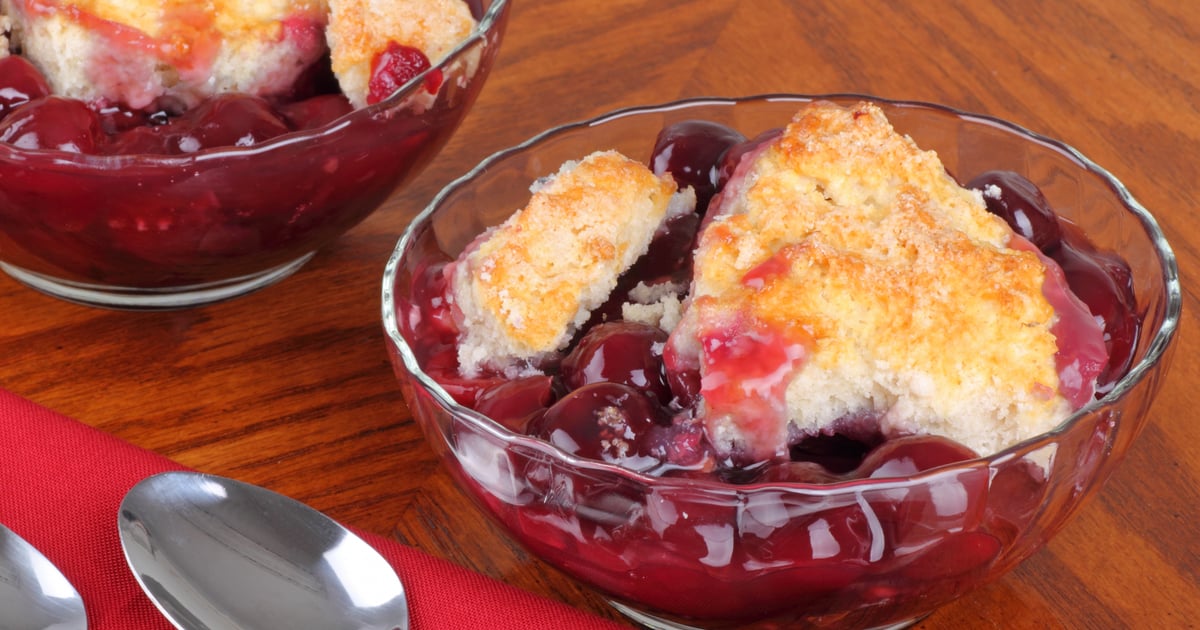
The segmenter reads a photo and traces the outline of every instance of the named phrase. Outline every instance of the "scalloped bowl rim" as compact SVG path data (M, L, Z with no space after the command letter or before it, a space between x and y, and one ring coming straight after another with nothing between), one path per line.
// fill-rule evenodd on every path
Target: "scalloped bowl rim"
M57 164L105 170L111 170L115 164L124 165L134 164L172 167L227 158L247 157L308 142L314 142L334 134L362 118L373 118L411 96L424 85L425 79L430 73L442 70L462 57L468 49L486 38L500 23L500 18L510 5L512 0L493 0L471 32L436 64L415 76L384 100L349 112L323 125L312 129L292 131L247 147L214 147L183 155L165 155L144 153L121 155L104 155L77 153L52 149L23 149L0 142L0 159L20 159L24 156L53 157Z
M740 97L694 97L652 105L625 107L593 118L554 126L519 144L493 153L465 174L446 185L421 212L409 223L389 258L384 271L382 290L382 315L386 334L399 352L405 368L438 403L455 417L469 420L474 427L507 444L506 450L516 445L538 451L566 464L576 471L615 475L645 486L682 487L740 495L764 491L785 490L812 496L825 496L871 488L883 489L905 487L969 468L979 468L1022 456L1067 430L1077 419L1117 401L1140 382L1165 354L1176 333L1183 305L1177 260L1156 219L1115 176L1066 143L1041 135L1017 124L988 115L971 113L944 105L912 100L897 100L857 93L801 94L772 93ZM563 132L597 126L623 117L707 105L733 106L744 102L809 102L821 100L869 100L895 107L936 110L978 123L994 126L1053 149L1078 162L1081 167L1101 177L1111 187L1123 205L1140 221L1158 256L1167 296L1162 322L1143 355L1104 397L1093 401L1078 410L1054 428L989 455L942 466L901 478L853 479L824 484L792 482L762 482L737 485L716 480L652 476L610 463L574 456L541 439L509 431L490 418L456 402L443 387L421 369L397 325L392 295L400 258L420 232L429 228L429 220L448 196L509 155L519 153Z

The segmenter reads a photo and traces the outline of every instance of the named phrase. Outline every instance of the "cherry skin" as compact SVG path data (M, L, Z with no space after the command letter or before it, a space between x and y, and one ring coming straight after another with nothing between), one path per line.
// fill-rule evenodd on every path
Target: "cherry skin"
M653 281L659 279L685 282L690 279L691 254L694 248L699 229L700 215L696 213L687 213L669 219L655 236L646 254L639 258L627 273L628 281Z
M690 280L690 270L691 256L701 218L697 213L686 213L667 220L654 237L647 252L619 277L617 285L604 304L594 310L584 329L588 329L602 322L618 320L623 317L623 305L631 300L631 292L641 284L648 286L666 286L669 282L684 288Z
M976 538L971 532L979 529L985 518L989 470L984 466L962 468L927 480L911 483L901 490L890 490L885 487L866 491L865 498L879 524L880 529L891 543L887 551L898 562L911 566L920 566L921 575L955 575L981 566L994 556L997 542L993 537ZM890 440L875 448L851 477L881 480L904 480L916 474L976 458L976 454L965 446L943 437L930 435L913 435ZM962 557L943 558L925 551L938 544L956 550L962 543Z
M782 136L784 128L773 128L765 131L751 139L740 143L732 147L724 154L718 167L717 186L718 190L722 189L731 178L744 156L757 150Z
M288 123L292 129L297 130L315 129L331 122L352 111L353 107L341 93L319 95L299 101L286 104L280 107L279 113Z
M811 484L828 484L840 481L841 477L818 463L810 461L780 461L769 463L760 470L750 481L754 483L788 483Z
M178 139L178 148L185 153L217 147L248 147L289 132L289 128L264 99L246 94L229 93L211 98L186 113L172 125L178 125L184 132Z
M105 138L98 115L79 100L50 96L31 102L11 113L0 124L0 142L5 142L24 149L50 149L76 153L96 153Z
M979 457L976 453L962 444L945 437L934 435L913 435L887 440L867 454L860 465L851 475L856 478L902 478L939 467Z
M779 567L787 583L777 585L783 590L779 594L793 601L797 598L816 598L847 587L863 574L866 568L879 559L876 551L878 534L871 515L863 506L851 503L820 505L811 500L799 497L766 504L761 518L752 499L739 517L742 548L747 560ZM780 507L787 510L787 518L780 518Z
M702 383L699 365L681 359L678 352L673 344L668 343L663 353L664 365L667 380L674 398L674 405L683 408L691 408L699 400Z
M182 153L179 147L179 139L182 133L176 126L169 124L148 126L136 126L113 133L111 141L107 147L107 153L115 155L136 155L140 154L159 155L170 155Z
M476 397L475 410L487 416L515 433L526 433L528 429L527 425L537 413L543 411L552 404L555 394L552 376L536 375L509 380L480 391Z
M482 0L465 0L465 2L468 6L473 18L477 21L483 18L484 12L484 8Z
M653 440L648 439L652 429L664 422L664 412L657 404L639 391L628 386L615 383L601 382L584 386L567 394L546 411L531 427L534 434L570 454L619 465L637 471L645 471L659 466L663 461L653 453Z
M663 369L662 353L668 334L656 326L633 321L620 320L596 325L587 332L562 362L561 371L564 384L570 389L577 389L591 383L606 382L618 383L638 389L664 405L673 397Z
M987 529L1007 543L1015 541L1034 520L1049 488L1046 472L1039 464L1028 459L1019 459L1002 466L993 475L988 487L988 498L985 515Z
M51 94L51 90L48 83L39 70L23 57L16 55L8 55L0 59L0 120L20 106Z
M413 350L426 373L436 380L458 404L471 408L476 408L480 395L509 381L506 377L485 374L474 377L465 377L460 374L456 346L452 344L444 344L418 338Z
M385 100L415 77L431 67L430 59L418 48L402 45L392 41L385 50L377 54L372 63L372 71L368 85L367 104L373 104ZM433 74L426 80L426 89L433 94L440 85L442 75L438 72Z
M248 147L292 131L278 113L262 98L244 94L230 93L211 98L176 118L162 116L148 117L149 121L156 124L137 126L117 131L107 152L119 155L148 154L174 155L221 147Z
M99 115L103 131L110 137L132 129L153 125L160 124L160 119L141 111L113 105L115 106L100 106L95 108Z
M669 470L702 472L714 468L716 456L707 439L703 422L685 413L674 416L669 425L658 424L650 428L647 437L648 450L665 464L654 473L659 474Z
M1136 310L1136 301L1133 291L1131 271L1126 263L1113 255L1098 252L1083 242L1082 237L1072 236L1062 240L1061 246L1050 255L1061 267L1071 290L1103 324L1105 345L1109 354L1108 364L1100 373L1097 384L1097 393L1103 395L1129 370L1141 323Z
M671 173L680 188L691 186L696 193L698 209L701 215L716 191L721 158L729 148L746 140L741 133L723 124L702 120L686 120L666 126L659 132L654 145L650 164L655 174Z
M1014 232L1030 241L1044 253L1050 253L1058 247L1061 237L1061 230L1056 216L1040 189L1023 175L1010 171L994 170L982 173L971 180L965 187L982 191L989 212L1003 218Z
M982 531L967 531L952 534L934 545L904 567L902 574L908 578L926 582L951 583L952 578L963 579L963 576L984 570L1000 553L1004 545L996 537Z
M420 339L432 338L447 344L453 343L459 333L453 314L449 297L449 279L446 273L447 265L446 261L436 261L431 264L424 264L413 274L412 301L418 311L412 315L416 318L416 327L412 321L403 322L404 325L420 330Z

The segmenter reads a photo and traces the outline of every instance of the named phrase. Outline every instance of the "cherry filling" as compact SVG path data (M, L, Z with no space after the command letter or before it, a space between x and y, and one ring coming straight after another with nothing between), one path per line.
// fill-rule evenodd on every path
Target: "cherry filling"
M384 100L399 89L410 80L431 67L429 58L420 49L401 45L393 41L389 43L388 47L376 55L371 64L372 70L368 85L368 103L374 104ZM435 93L443 80L439 70L427 78L425 84L429 93Z
M528 469L529 482L547 486L541 502L508 505L480 492L491 508L525 544L605 591L687 619L724 619L732 623L805 609L806 620L825 611L864 610L863 626L904 618L903 603L956 596L984 575L1032 520L1047 489L1044 464L1025 459L1005 466L992 478L988 467L965 466L921 484L865 485L861 480L903 479L978 457L971 449L941 436L917 435L888 439L851 418L829 435L770 437L792 446L786 453L751 461L720 458L708 440L697 406L709 415L755 408L766 425L776 425L787 375L802 366L813 341L806 331L761 321L748 312L715 314L699 338L712 362L702 383L700 367L679 358L659 328L620 319L620 305L635 284L687 280L689 252L701 220L695 214L690 221L673 220L656 238L649 253L623 277L602 316L593 317L555 371L515 380L489 376L467 380L458 375L443 258L414 274L411 301L397 303L404 330L425 370L459 401L483 411L515 431L541 438L576 456L611 462L645 474L725 483L749 489L736 504L715 499L706 490L668 484L641 491L615 486L598 489L542 463ZM1015 232L1012 247L1037 250L1051 271L1043 292L1063 319L1053 332L1060 341L1061 394L1077 407L1107 392L1128 369L1140 325L1128 266L1114 255L1096 250L1073 227L1059 221L1036 186L1016 173L997 171L982 174L967 185L983 190L988 209L1006 220ZM701 190L704 203L733 179L738 160L778 135L774 130L749 140L716 124L687 121L659 133L651 166ZM742 283L751 290L787 270L785 251L747 274ZM856 491L806 496L771 489L780 484L811 488L832 484ZM1088 327L1103 329L1103 347L1074 341ZM826 621L835 625L847 620L833 615Z

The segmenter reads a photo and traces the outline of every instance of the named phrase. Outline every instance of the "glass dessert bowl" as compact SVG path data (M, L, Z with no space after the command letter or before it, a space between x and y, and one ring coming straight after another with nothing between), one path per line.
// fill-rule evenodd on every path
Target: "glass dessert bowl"
M1065 145L999 120L932 105L849 95L820 96L773 95L740 99L701 99L628 110L550 131L491 158L443 190L402 236L386 267L382 287L382 312L392 364L413 416L464 491L518 542L544 561L605 594L617 609L638 622L653 628L904 627L938 607L1005 574L1044 545L1105 482L1148 420L1149 408L1167 368L1182 301L1175 259L1155 221L1110 174ZM1109 266L1136 299L1126 304L1124 342L1108 329L1112 366L1096 396L1051 430L984 456L926 436L886 440L867 449L827 440L794 463L715 475L706 471L639 467L635 458L602 453L529 427L556 412L558 422L593 413L585 403L568 408L552 369L549 376L457 375L453 357L438 348L455 337L441 291L429 270L453 260L481 234L527 203L531 183L597 149L613 149L649 165L662 155L659 132L690 120L713 122L753 139L787 123L796 110L815 99L848 105L866 99L879 105L897 130L939 155L948 172L967 178L995 171L1015 171L1037 185L1065 232L1083 236L1065 249L1095 253L1061 260L1072 289L1095 311L1108 303L1085 293L1109 280L1088 274ZM658 452L693 448L695 434L671 429ZM606 351L608 360L642 352L628 339ZM623 412L631 419L647 403L634 395Z
M24 130L44 140L34 149L22 139L0 143L0 269L32 288L73 302L122 309L184 308L228 299L262 288L295 272L320 249L366 218L437 155L470 109L491 70L510 11L508 0L467 2L476 19L473 31L438 62L386 95L354 109L336 92L289 102L266 114L245 99L218 97L191 109L178 120L191 126L186 133L170 136L169 127L141 112L114 108L100 111L103 147L59 151L58 137L79 115L58 97ZM247 147L243 139L262 132L267 136Z

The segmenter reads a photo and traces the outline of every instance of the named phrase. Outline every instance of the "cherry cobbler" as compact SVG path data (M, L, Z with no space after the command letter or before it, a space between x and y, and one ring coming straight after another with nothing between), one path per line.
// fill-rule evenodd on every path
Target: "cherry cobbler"
M0 26L4 35L0 58L0 141L28 149L48 149L97 154L186 154L220 146L248 146L294 131L319 127L357 108L382 101L415 76L435 66L472 32L481 7L461 0L281 0L208 3L96 0L4 0ZM440 78L436 71L427 77L428 89L436 92Z
M786 127L750 139L724 125L692 119L662 129L647 165L606 149L587 155L534 183L528 205L475 239L457 258L429 261L415 277L411 303L397 305L419 362L458 401L517 431L544 439L572 454L613 463L650 475L707 478L737 483L790 481L828 483L885 475L898 476L998 451L1050 430L1113 386L1128 368L1138 324L1128 267L1118 257L1095 250L1071 224L1058 220L1035 185L1010 170L971 174L961 185L936 156L895 131L880 109L867 101L849 107L818 102L803 108Z
M188 306L236 296L288 276L320 249L380 207L389 195L422 169L442 147L467 114L490 71L507 18L507 2L472 0L288 0L205 2L133 0L0 0L0 264L5 272L46 293L91 304L135 309Z

